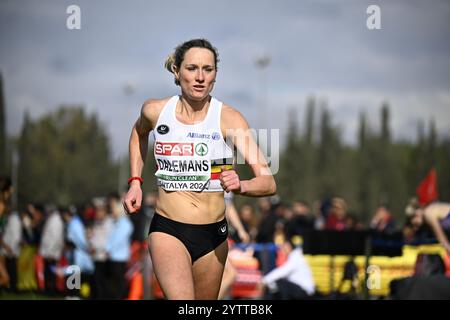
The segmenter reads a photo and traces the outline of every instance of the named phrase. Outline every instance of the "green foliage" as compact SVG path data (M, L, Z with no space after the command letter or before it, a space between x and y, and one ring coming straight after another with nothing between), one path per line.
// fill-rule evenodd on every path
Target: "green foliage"
M441 142L436 149L436 168L438 175L438 187L439 195L440 199L445 199L450 200L450 160L449 162L450 156L450 138Z
M298 183L303 180L302 173L305 171L298 165L300 160L298 155L304 154L302 148L302 144L299 140L297 122L297 113L292 109L289 114L289 125L286 140L286 150L282 155L280 159L280 168L279 175L276 176L278 184L278 192L283 195L283 199L287 201L292 201L295 197L295 193L301 188Z
M343 158L343 151L341 147L340 136L340 130L332 124L331 115L325 106L324 106L321 117L320 126L320 141L317 147L317 156L315 172L318 173L317 178L319 185L318 194L319 198L329 198L336 194L339 185L342 185L342 181L345 177L340 169Z
M415 188L434 165L438 173L438 188L441 200L450 201L450 139L439 141L434 122L430 121L429 132L425 134L423 123L419 123L417 144L409 142L393 142L391 137L389 104L384 102L380 110L380 123L379 130L373 131L368 124L365 114L361 114L358 133L358 145L354 147L342 145L341 129L333 124L332 117L326 106L322 106L319 127L315 129L314 120L315 101L311 97L307 103L305 129L301 135L294 112L290 114L285 146L280 155L281 163L279 172L276 176L279 194L287 202L302 199L311 203L317 200L323 200L335 196L343 197L347 201L349 208L363 223L368 224L378 205L382 204L387 205L400 225L404 220L404 208L409 197L415 195ZM314 142L314 134L317 130L320 138Z
M117 168L111 160L108 138L105 130L94 115L90 116L86 115L82 107L62 107L55 112L32 122L26 114L21 134L18 143L19 154L18 189L19 203L23 204L28 202L53 203L58 205L81 204L96 196L103 196L117 189Z
M3 83L2 76L0 73L0 174L6 174L8 173L7 162L7 139L6 135L5 116L5 106L3 92Z

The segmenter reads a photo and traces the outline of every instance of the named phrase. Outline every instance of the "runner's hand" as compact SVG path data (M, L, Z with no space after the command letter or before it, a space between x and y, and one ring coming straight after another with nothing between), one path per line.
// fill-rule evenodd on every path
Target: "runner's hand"
M131 182L129 190L125 197L123 201L123 205L125 210L128 214L132 214L140 211L142 200L142 191L141 186L139 181L135 180Z
M238 175L234 169L228 170L225 169L225 166L222 166L222 171L219 178L222 187L226 192L230 192L231 191L236 194L240 194L241 192L241 183L240 179Z

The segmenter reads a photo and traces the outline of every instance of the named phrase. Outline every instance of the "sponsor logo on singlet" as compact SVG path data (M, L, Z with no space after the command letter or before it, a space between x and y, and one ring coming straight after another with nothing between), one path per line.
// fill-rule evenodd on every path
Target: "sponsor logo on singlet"
M208 152L208 148L207 144L203 143L198 143L195 147L195 153L200 156L205 156Z
M212 135L212 139L215 140L219 140L220 138L220 134L217 132L213 132Z
M189 143L167 142L161 142L157 141L155 144L155 154L157 155L174 156L193 156L194 154L194 145L193 143Z
M162 135L165 134L166 134L169 132L169 128L167 125L163 124L162 124L157 127L157 132Z
M205 139L211 139L211 135L209 134L199 133L193 132L189 132L187 135L188 138L192 138Z
M189 132L187 135L188 138L201 139L206 139L219 140L220 138L220 133L218 132L214 132L211 134L199 133L193 132Z

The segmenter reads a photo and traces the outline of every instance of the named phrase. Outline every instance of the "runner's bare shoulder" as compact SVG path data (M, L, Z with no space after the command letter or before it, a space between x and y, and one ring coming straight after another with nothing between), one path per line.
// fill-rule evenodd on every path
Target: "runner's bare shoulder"
M146 120L150 122L151 126L151 128L154 128L158 120L160 114L162 110L170 98L171 97L166 97L168 98L158 99L147 99L144 103L142 107L141 113L141 117L145 118Z
M448 203L441 202L437 202L431 204L426 207L425 211L425 215L429 218L433 216L440 220L446 218L450 211L450 204Z
M245 118L244 117L238 110L231 106L224 103L222 108L221 115L221 119L222 119L221 123L222 131L224 131L227 129L246 129L248 128L248 124Z

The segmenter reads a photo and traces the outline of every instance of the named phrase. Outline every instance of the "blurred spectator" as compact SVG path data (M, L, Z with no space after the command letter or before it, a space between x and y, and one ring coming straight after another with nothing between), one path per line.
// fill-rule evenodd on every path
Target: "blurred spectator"
M418 215L415 214L411 216L407 216L402 232L404 237L405 243L412 244L425 243L430 241L433 237L431 229L425 224L422 216L418 214Z
M414 228L409 217L407 217L405 221L405 223L402 230L403 236L405 243L411 243L413 240L415 232Z
M64 223L58 211L54 205L49 205L46 209L48 215L45 222L43 229L41 241L39 249L39 253L44 259L44 268L45 290L46 293L52 295L56 293L56 276L55 272L57 264L60 259L61 258L64 246Z
M13 292L17 292L17 260L20 254L22 234L22 227L21 220L17 212L13 211L8 213L6 217L6 223L1 243L1 254L5 259L6 270L7 270L9 277L9 289Z
M346 202L341 198L336 197L331 200L331 206L328 215L326 225L326 229L331 230L341 231L347 229L347 220L346 222L348 208Z
M284 223L285 224L286 224L291 221L294 217L294 211L292 207L293 206L288 205L284 205L283 207L282 214L282 219Z
M88 203L83 209L81 212L81 216L80 217L83 224L89 225L94 222L95 218L95 207L94 203ZM101 198L97 198L92 200L92 202L99 201L97 200Z
M45 221L44 209L42 205L38 204L28 204L27 207L27 211L30 213L31 217L31 222L33 237L31 241L31 243L37 246L41 242L41 238Z
M258 243L268 243L273 242L274 235L276 222L280 219L275 212L276 208L279 204L279 202L272 203L271 198L265 197L258 199L258 206L260 214L261 219L258 228L258 233L256 239Z
M266 244L274 242L275 233L276 229L281 230L283 226L282 219L282 205L278 196L274 196L270 197L258 198L258 206L261 218L258 227L258 233L256 239L258 243ZM262 250L255 252L255 256L258 260L261 267L261 271L265 274L275 268L276 256L276 251L267 246Z
M31 215L27 210L23 210L20 214L20 217L22 229L22 240L23 244L28 245L32 244L34 241L34 235L32 223L32 219Z
M275 208L275 213L277 217L277 219L275 225L274 236L272 241L276 244L278 245L282 245L285 241L286 231L286 224L292 220L293 216L293 212L290 207L286 205L283 203L279 203Z
M257 204L260 215L264 216L264 215L268 214L270 210L272 205L270 199L270 197L262 197L257 199Z
M408 221L414 232L414 237L423 236L423 235L418 233L421 231L427 237L427 230L431 230L434 237L438 240L448 253L450 253L450 244L445 232L447 228L450 230L450 204L439 202L431 203L425 206L419 204L418 200L416 198L412 198L409 202L405 212L408 217Z
M353 213L347 213L347 215L345 219L345 230L361 230L363 229L363 225L362 224L359 220L357 216Z
M310 208L307 202L300 200L293 202L292 207L295 216L308 217L311 215Z
M283 221L281 220L277 220L275 224L275 227L273 240L274 244L278 245L282 245L284 243L285 239L286 230L285 229L285 225Z
M108 238L112 230L113 224L112 219L108 213L109 209L105 200L99 201L95 204L95 220L92 228L92 232L91 236L88 236L89 250L94 262L94 274L93 278L94 292L93 298L102 300L109 298L108 286L109 284L109 269L107 263L107 256L106 247Z
M5 176L0 176L0 217L1 217L7 212L10 210L10 201L13 190L12 184L10 178Z
M370 229L375 231L389 233L394 232L396 228L394 219L387 207L383 205L382 205L377 208L377 209L370 223Z
M37 273L43 274L43 269L38 273L36 266L36 256L39 244L38 236L40 237L42 231L41 229L39 235L36 234L36 230L34 227L33 215L27 210L22 210L20 215L22 228L21 250L19 258L17 260L17 268L18 272L17 281L19 290L33 290L38 286L37 279Z
M113 221L112 229L107 241L106 250L111 268L111 282L110 280L111 287L110 291L112 294L111 298L116 299L124 299L127 293L125 288L127 288L125 276L127 264L130 257L130 251L131 237L133 230L133 226L128 217L125 213L119 198L111 197L109 200L109 204L111 209Z
M3 239L3 235L6 224L6 213L9 212L10 201L11 195L13 190L10 178L5 176L0 176L0 247L1 249ZM6 267L6 263L4 255L3 256L2 251L0 248L0 289L9 285L9 276Z
M311 270L303 255L302 248L294 246L290 239L287 239L282 246L282 249L288 257L286 262L265 275L262 280L262 285L266 288L265 299L304 299L314 294L315 290L315 285Z
M350 290L344 295L350 299L356 299L357 295L357 290L360 285L360 282L358 276L358 268L355 262L355 257L352 256L344 265L344 269L340 283L337 290L337 294L343 294L343 289L348 282L350 282Z
M244 227L245 231L249 234L250 238L250 241L254 242L256 240L257 232L258 234L256 216L254 211L253 206L249 205L250 204L246 204L242 206L241 207L239 211L239 217Z
M64 220L66 221L67 225L66 243L68 248L70 257L69 262L70 264L78 266L80 268L81 276L81 285L88 283L92 287L92 277L94 270L94 265L91 257L89 254L89 250L87 238L86 228L74 207L72 207L68 210L64 210L63 213ZM74 288L70 293L70 296L80 296L80 292L78 288Z
M314 229L314 218L311 213L309 206L306 202L302 201L295 201L292 205L293 218L287 223L287 231L288 235L292 237L294 235L304 236L305 232L307 232Z
M326 220L325 216L322 209L323 209L323 206L321 202L319 201L315 201L313 204L314 224L314 229L317 230L322 230L325 228Z
M320 209L319 209L322 216L324 217L325 221L327 220L331 210L332 204L333 199L327 199L321 202L320 203Z

